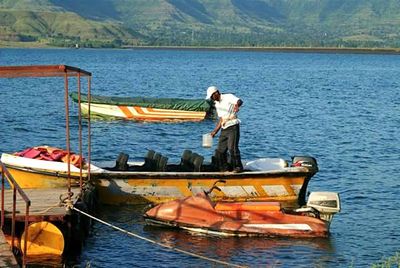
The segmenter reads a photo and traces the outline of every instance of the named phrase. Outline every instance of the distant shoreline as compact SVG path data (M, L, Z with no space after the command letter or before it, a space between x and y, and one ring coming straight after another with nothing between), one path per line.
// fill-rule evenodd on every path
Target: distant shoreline
M126 46L121 49L138 49L161 50L193 50L216 51L235 51L268 52L282 52L305 53L332 53L355 54L400 54L400 48L336 48L314 47L196 47L174 46Z
M400 48L358 48L340 47L342 48L334 47L250 47L228 46L206 46L202 47L184 46L123 46L119 48L92 48L95 49L137 49L160 50L189 50L212 51L238 51L261 52L279 52L302 53L327 53L350 54L400 54ZM43 43L29 42L19 42L5 43L0 41L0 48L47 48L64 49L69 47L61 47L49 46ZM90 48L78 48L81 49L92 49ZM74 47L69 49L75 49Z

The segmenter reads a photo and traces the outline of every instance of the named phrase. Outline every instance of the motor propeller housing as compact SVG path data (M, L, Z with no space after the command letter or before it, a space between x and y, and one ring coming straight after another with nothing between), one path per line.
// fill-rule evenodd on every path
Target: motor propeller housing
M334 214L340 212L340 198L338 193L332 192L311 192L308 198L307 204L306 206L314 209L318 211L321 219L325 220L330 222L332 219Z
M332 221L333 217L336 213L340 212L340 198L338 193L332 192L311 192L308 198L307 206L295 210L296 212L305 213L309 213L311 216L319 218L329 223Z

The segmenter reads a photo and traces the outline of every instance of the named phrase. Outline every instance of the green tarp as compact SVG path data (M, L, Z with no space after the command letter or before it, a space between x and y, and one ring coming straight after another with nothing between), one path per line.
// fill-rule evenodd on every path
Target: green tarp
M197 111L201 111L210 112L212 107L209 101L202 99L189 99L167 98L128 97L105 96L91 95L91 103L96 104L105 104L123 106L136 106L149 108L168 109L174 110ZM78 102L78 96L77 92L73 92L69 94L75 102ZM81 102L86 104L87 100L87 94L81 94Z

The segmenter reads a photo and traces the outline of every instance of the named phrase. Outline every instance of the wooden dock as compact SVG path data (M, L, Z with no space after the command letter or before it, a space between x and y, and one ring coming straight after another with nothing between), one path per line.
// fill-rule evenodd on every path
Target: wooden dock
M11 248L9 244L7 243L3 232L0 229L0 267L19 267L15 258L11 250Z
M50 222L56 225L62 231L65 243L64 253L68 254L76 250L80 250L84 240L89 231L90 225L89 219L75 211L67 210L64 202L67 198L68 192L66 188L54 188L50 189L23 189L24 193L30 201L29 214L28 220L29 224L44 221ZM6 239L10 238L13 214L13 190L8 189L4 191L4 209L5 225L2 231L0 228L0 267L19 267L17 263L36 263L37 257L28 257L16 260ZM18 241L24 230L26 216L26 203L20 194L16 194L16 201L15 217L16 225L16 235ZM94 201L94 187L85 189L84 199L89 203L78 199L77 196L80 192L80 188L72 188L72 204L89 212L89 207ZM62 263L60 256L56 261ZM17 246L20 251L21 249Z
M62 220L67 213L66 208L60 203L60 199L67 197L67 188L54 188L52 189L24 189L24 191L31 201L31 205L29 211L29 215L28 222L45 221L58 221ZM5 210L5 218L12 218L13 202L13 190L5 190L5 194L4 198L5 204L4 206ZM16 202L16 221L25 221L25 203L19 194L17 195ZM71 199L74 200L74 198L79 192L79 188L73 188L72 191L74 194Z

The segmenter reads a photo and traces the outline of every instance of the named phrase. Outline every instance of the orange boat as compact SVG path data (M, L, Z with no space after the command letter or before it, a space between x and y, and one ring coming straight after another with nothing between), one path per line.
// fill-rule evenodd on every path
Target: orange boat
M279 202L237 202L233 203L221 202L213 203L208 195L214 189L219 189L214 185L209 191L200 193L195 196L188 197L161 204L151 209L145 213L144 217L148 225L176 227L194 232L211 234L215 235L238 236L262 236L305 237L327 237L329 234L329 228L334 214L340 211L340 201L338 193L326 192L315 192L310 194L306 207L288 211L283 210Z

